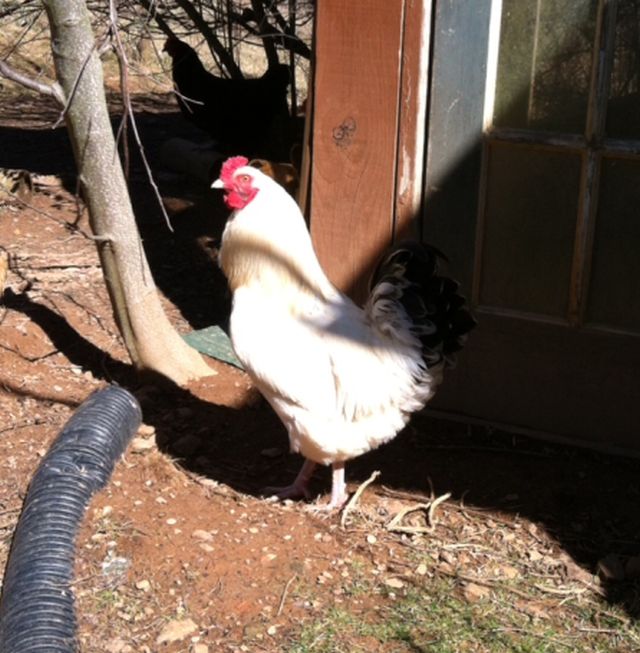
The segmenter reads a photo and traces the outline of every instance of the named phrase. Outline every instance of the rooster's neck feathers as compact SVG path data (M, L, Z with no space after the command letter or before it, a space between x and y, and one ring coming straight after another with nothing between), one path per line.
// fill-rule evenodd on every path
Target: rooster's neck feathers
M241 287L259 287L263 292L272 293L281 297L304 294L315 295L328 299L337 293L325 275L318 261L303 217L296 202L282 187L257 169L249 168L257 193L250 203L232 214L223 233L220 263L233 292Z

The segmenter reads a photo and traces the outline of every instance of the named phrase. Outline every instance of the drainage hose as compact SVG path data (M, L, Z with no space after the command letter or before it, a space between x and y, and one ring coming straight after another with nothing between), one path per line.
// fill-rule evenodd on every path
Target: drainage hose
M71 584L74 569L76 533L92 494L106 485L115 465L141 421L141 411L136 399L127 391L114 385L92 394L72 416L51 446L31 480L14 536L5 572L0 599L0 653L71 653L77 650L76 625Z

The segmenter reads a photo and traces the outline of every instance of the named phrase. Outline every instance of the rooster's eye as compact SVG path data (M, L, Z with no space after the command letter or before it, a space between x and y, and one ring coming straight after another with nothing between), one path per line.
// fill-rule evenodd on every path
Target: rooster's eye
M246 183L250 181L250 177L248 174L244 174L240 176L239 179L242 183Z

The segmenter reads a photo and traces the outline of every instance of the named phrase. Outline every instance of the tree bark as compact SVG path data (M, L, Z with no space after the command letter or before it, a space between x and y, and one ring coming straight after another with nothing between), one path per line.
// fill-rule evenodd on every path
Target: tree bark
M215 373L195 350L188 346L171 325L162 308L138 232L106 105L102 70L86 4L80 0L43 0L50 23L52 51L58 79L66 97L65 118L71 140L84 198L88 207L91 227L95 235L105 279L117 321L133 363L137 369L157 372L181 385L192 379Z

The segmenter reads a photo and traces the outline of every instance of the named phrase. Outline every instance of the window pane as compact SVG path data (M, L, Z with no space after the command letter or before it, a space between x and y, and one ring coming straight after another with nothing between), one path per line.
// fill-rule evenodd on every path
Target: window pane
M584 133L593 54L597 0L504 0L503 5L494 120L495 126L534 129L571 133Z
M580 175L580 156L556 151L493 144L489 150L488 187L483 239L480 304L564 318L567 312L568 297L578 203Z
M640 161L604 160L600 185L600 196L597 217L588 309L588 321L625 329L640 330L640 214L638 210L640 203Z
M606 125L606 132L609 137L618 138L640 139L640 3L636 0L621 0L618 5L616 25L615 47Z

